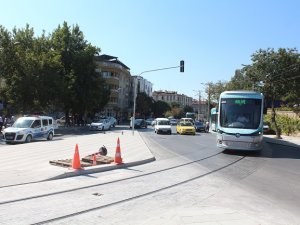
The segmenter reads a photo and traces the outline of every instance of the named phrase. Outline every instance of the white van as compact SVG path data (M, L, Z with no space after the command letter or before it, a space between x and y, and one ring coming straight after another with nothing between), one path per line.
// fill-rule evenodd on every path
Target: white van
M155 118L155 122L154 129L155 133L159 134L160 133L172 134L171 125L169 119L163 118L157 118L156 120Z
M52 117L44 116L29 116L27 117L21 117L15 121L15 122L12 126L7 128L2 132L5 140L7 143L24 142L31 142L32 140L36 140L43 139L52 140L54 135L54 130L56 127L55 121Z

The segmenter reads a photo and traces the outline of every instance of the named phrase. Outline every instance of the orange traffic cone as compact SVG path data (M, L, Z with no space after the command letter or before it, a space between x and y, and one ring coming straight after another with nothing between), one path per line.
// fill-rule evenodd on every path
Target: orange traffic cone
M122 164L121 152L120 145L120 141L118 137L116 151L115 156L115 160L114 160L116 164Z
M92 165L95 166L97 165L97 161L96 154L92 154L94 155L92 157L93 161Z
M72 168L75 169L81 169L81 166L79 153L78 148L78 144L76 144L74 156L72 162Z

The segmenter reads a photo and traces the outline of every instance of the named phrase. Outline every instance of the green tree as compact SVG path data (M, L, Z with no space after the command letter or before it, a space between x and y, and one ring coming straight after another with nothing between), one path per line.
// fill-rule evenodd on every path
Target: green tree
M280 48L276 51L270 48L266 50L261 49L255 52L252 56L252 65L250 65L245 68L246 74L249 78L251 80L255 83L263 84L259 89L264 93L265 97L271 101L272 117L271 121L275 129L277 138L280 138L280 132L276 122L276 114L274 104L275 100L281 100L289 96L299 96L299 90L295 90L299 87L299 82L300 78L299 71L300 66L299 61L299 55L296 49L288 49Z
M253 90L253 82L251 81L249 75L248 77L244 70L239 70L238 68L235 72L235 74L231 79L226 85L226 90ZM248 68L247 66L246 68Z
M136 112L140 114L141 116L145 118L151 115L151 114L153 107L153 99L146 94L147 93L142 92L137 94L136 103Z
M222 92L227 90L227 83L229 82L223 81L218 81L215 83L208 83L207 87L206 88L206 93L209 97L210 98L210 102L214 102L217 103L219 99L219 97Z
M51 76L55 76L56 72L59 67L59 62L58 57L50 52L49 38L43 34L40 38L35 38L33 29L26 25L25 29L13 29L12 33L9 32L2 27L0 32L2 53L1 60L1 76L3 80L3 84L1 87L1 94L5 99L9 106L13 106L15 111L20 111L24 113L36 112L40 112L51 104L54 97L56 84L55 86L56 79Z
M84 39L84 36L78 25L72 27L68 26L67 22L64 22L62 26L59 25L52 34L52 42L53 50L61 56L61 61L63 68L60 72L60 83L59 87L60 99L60 105L64 110L67 118L69 118L69 112L72 111L75 115L75 113L83 115L92 110L96 111L101 109L108 102L110 90L104 79L99 75L101 74L95 72L95 68L94 56L99 53L100 49L93 46Z
M154 116L157 117L163 117L166 112L171 110L171 109L170 105L167 102L159 100L154 102Z
M194 109L190 106L186 105L183 109L184 113L189 112L194 112Z

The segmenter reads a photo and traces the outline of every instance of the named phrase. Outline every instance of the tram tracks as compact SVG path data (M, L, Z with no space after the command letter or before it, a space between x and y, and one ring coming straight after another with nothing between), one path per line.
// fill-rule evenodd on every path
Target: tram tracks
M34 222L31 224L44 224L49 223L76 216L82 214L120 204L144 197L166 190L185 184L192 181L206 177L219 171L234 165L245 158L245 156L238 156L233 160L218 167L208 172L202 173L189 178L180 180L173 183L156 188L153 190L146 190L143 192L107 203L97 203L99 204L92 207L83 209L83 207L77 211L73 212L69 212L64 215L53 216L49 216L49 219L41 220L38 222ZM47 197L63 196L65 194L73 192L81 191L87 189L97 188L102 186L114 184L118 184L122 185L122 182L144 178L147 178L154 175L159 175L163 173L182 168L198 163L202 161L214 159L214 158L219 156L223 153L218 151L218 153L211 155L192 161L186 163L182 163L177 165L162 169L138 175L125 178L102 183L98 184L88 185L76 188L72 188L65 190L48 193L45 194L35 195L19 198L9 200L0 202L0 207L5 206L11 206L15 204L20 203L24 204L24 202L32 200L41 200Z

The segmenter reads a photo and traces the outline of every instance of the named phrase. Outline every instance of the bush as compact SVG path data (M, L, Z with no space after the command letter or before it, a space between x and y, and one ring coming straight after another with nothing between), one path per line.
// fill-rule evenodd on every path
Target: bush
M300 120L296 118L292 118L284 115L278 115L277 113L276 117L276 121L279 129L280 134L292 135L297 133L300 132ZM274 131L275 131L275 127L274 126L271 122L271 115L265 115L264 120L266 122L270 124L270 129Z

